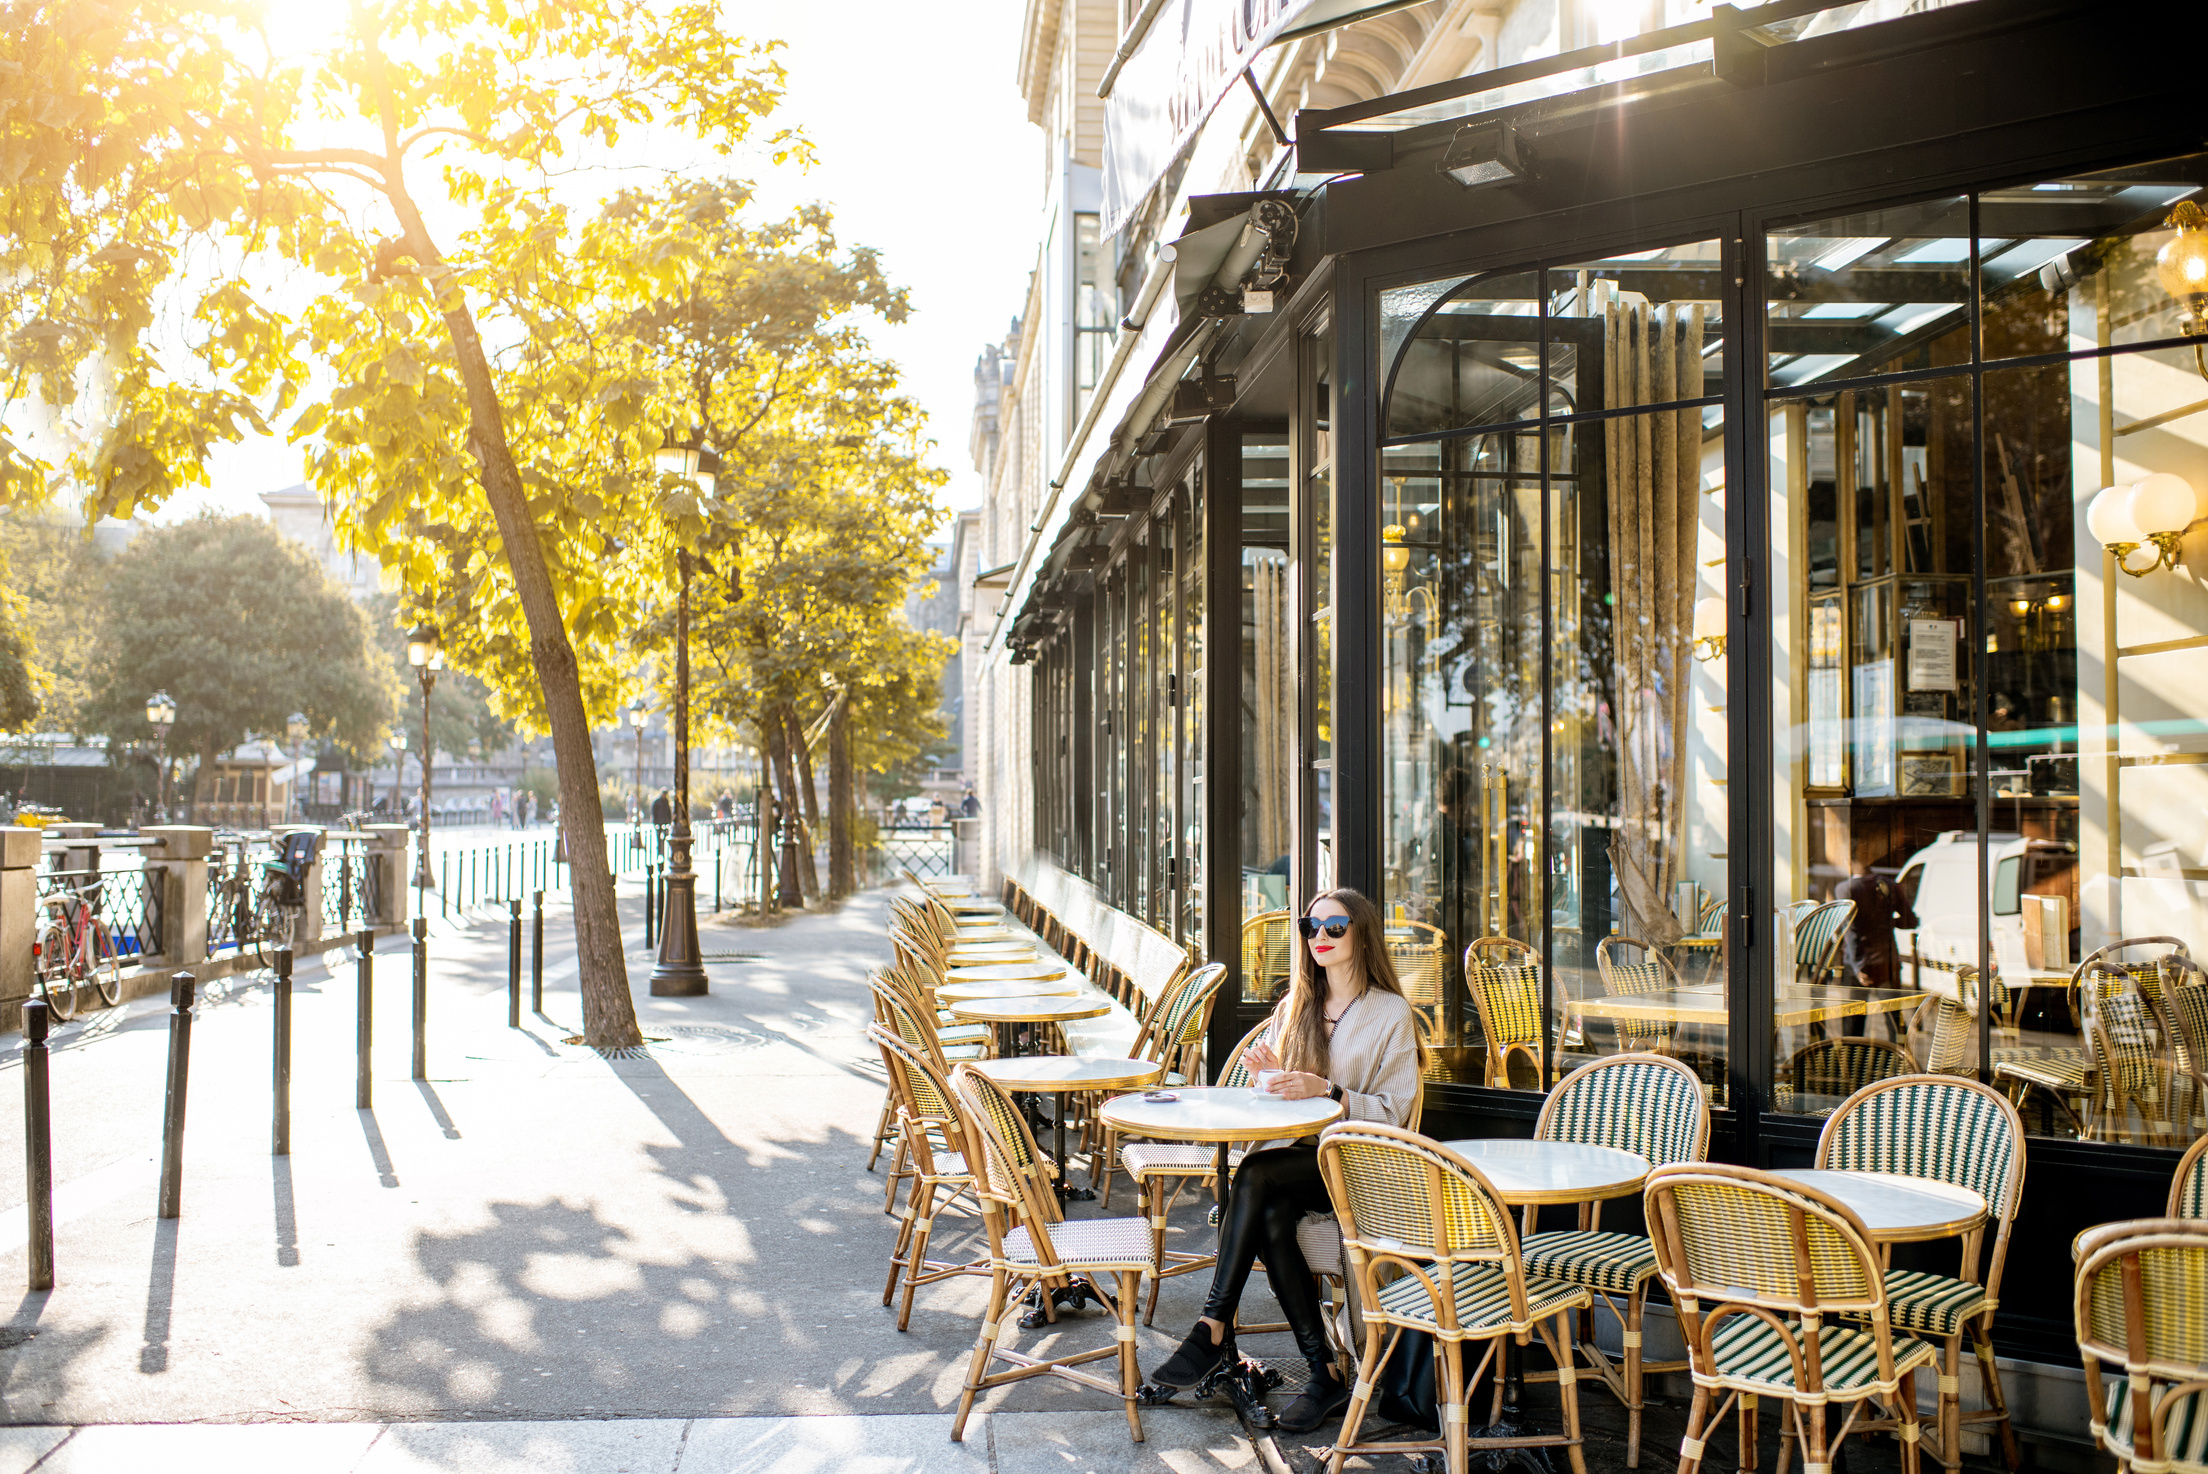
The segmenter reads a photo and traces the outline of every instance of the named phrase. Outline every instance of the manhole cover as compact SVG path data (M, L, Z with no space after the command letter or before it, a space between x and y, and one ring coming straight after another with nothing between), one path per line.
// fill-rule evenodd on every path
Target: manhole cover
M661 1051L690 1054L725 1054L763 1048L770 1042L765 1035L735 1026L711 1024L679 1024L667 1026L673 1036Z

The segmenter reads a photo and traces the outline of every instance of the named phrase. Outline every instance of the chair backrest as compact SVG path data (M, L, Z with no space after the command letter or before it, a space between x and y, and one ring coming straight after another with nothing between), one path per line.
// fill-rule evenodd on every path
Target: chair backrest
M1491 935L1476 939L1467 946L1466 963L1468 968L1475 959L1481 963L1502 966L1536 964L1539 958L1539 950L1528 943L1508 936Z
M1269 1017L1248 1031L1233 1047L1215 1083L1220 1088L1254 1088L1255 1080L1243 1059L1250 1046L1258 1041L1273 1024Z
M2208 971L2182 953L2172 953L2159 959L2157 984L2152 1000L2161 1010L2165 1026L2176 1048L2179 1066L2193 1078L2199 1097L2208 1100Z
M931 1058L888 1029L874 1024L867 1033L881 1053L900 1111L916 1126L937 1125L956 1149L963 1150L964 1126L956 1106L954 1092ZM935 1170L924 1130L915 1132L909 1141L924 1171Z
M1929 1039L1925 1047L1924 1069L1928 1073L1946 1075L1969 1074L1975 1038L1978 995L1978 972L1974 965L1963 964L1955 966L1956 996L1950 997L1943 993L1928 993L1915 1021L1925 1027Z
M1389 939L1387 945L1404 995L1416 1007L1431 1008L1441 1003L1447 944L1446 935L1437 927L1417 921L1389 922L1390 928L1409 934Z
M1269 999L1275 986L1288 981L1293 960L1292 929L1288 910L1276 910L1251 916L1242 925L1242 961L1243 991L1244 997Z
M1478 962L1469 948L1466 957L1467 982L1487 1041L1493 1049L1512 1044L1539 1045L1541 1038L1540 970L1537 963L1502 965Z
M2097 1381L2096 1361L2110 1361L2133 1375L2196 1382L2208 1357L2208 1314L2203 1314L2203 1286L2208 1284L2208 1222L2188 1219L2146 1219L2099 1228L2085 1245L2076 1278L2075 1320L2078 1345L2087 1360L2089 1376ZM2145 1408L2133 1409L2134 1429L2147 1422ZM2090 1405L2096 1420L2104 1404L2097 1398Z
M2104 1107L2123 1111L2136 1102L2144 1119L2162 1119L2166 1113L2165 1090L2176 1064L2174 1044L2150 993L2159 969L2150 965L2137 972L2104 960L2081 967L2078 989Z
M1170 1020L1165 1026L1164 1058L1167 1064L1192 1081L1200 1078L1209 1025L1226 975L1224 964L1209 963L1184 977L1178 987Z
M1645 1189L1646 1214L1660 1272L1685 1316L1700 1319L1714 1306L1751 1305L1782 1314L1866 1312L1883 1331L1886 1307L1882 1266L1857 1215L1826 1194L1752 1168L1714 1164L1676 1164L1652 1172ZM1687 1335L1691 1355L1705 1337Z
M323 837L320 830L303 830L293 832L285 836L282 852L282 863L294 878L303 878L307 870L315 863Z
M1860 1036L1841 1036L1815 1041L1796 1052L1788 1063L1788 1077L1797 1093L1846 1097L1877 1081L1917 1073L1915 1061L1905 1049L1892 1042Z
M1599 942L1596 949L1597 970L1607 994L1614 997L1647 994L1679 987L1679 980L1668 958L1644 942L1630 936L1612 935ZM1612 1019L1621 1046L1629 1049L1666 1041L1676 1032L1676 1025L1668 1021L1645 1019ZM1638 952L1637 959L1621 954Z
M2167 1210L2167 1217L2190 1219L2208 1219L2208 1136L2203 1136L2194 1142L2181 1159L2174 1175Z
M1373 1122L1337 1122L1320 1134L1319 1163L1339 1220L1347 1257L1365 1273L1377 1262L1502 1261L1511 1277L1515 1318L1524 1318L1522 1277L1516 1229L1498 1196L1475 1167L1434 1141L1404 1129Z
M1671 1057L1649 1053L1612 1054L1577 1069L1560 1081L1546 1098L1535 1128L1535 1138L1605 1146L1637 1153L1656 1166L1704 1160L1711 1126L1710 1110L1699 1079L1690 1067Z
M979 1197L999 1205L1017 1223L1029 1227L1037 1254L1049 1255L1048 1234L1043 1226L1060 1221L1055 1194L1038 1169L1041 1156L1020 1109L1011 1096L984 1075L962 1064L953 1071L949 1080L961 1106L970 1147L976 1149L967 1160Z
M2001 1093L1975 1080L1951 1075L1910 1075L1875 1082L1851 1096L1829 1118L1820 1137L1815 1166L1825 1169L1890 1173L1942 1182L1980 1193L1998 1226L1985 1284L1997 1293L2010 1226L2018 1211L2025 1169L2025 1131L2017 1111ZM1975 1279L1976 1263L1965 1263L1963 1279Z
M889 1029L908 1044L928 1057L940 1069L948 1067L932 1017L924 1016L898 986L885 978L872 984L875 994L887 1019Z
M1699 909L1695 931L1699 935L1708 936L1721 933L1729 912L1729 900L1718 897L1711 897L1704 900Z
M1852 900L1835 900L1820 904L1803 914L1794 924L1795 962L1798 970L1814 982L1833 966L1844 936L1856 911L1856 902Z

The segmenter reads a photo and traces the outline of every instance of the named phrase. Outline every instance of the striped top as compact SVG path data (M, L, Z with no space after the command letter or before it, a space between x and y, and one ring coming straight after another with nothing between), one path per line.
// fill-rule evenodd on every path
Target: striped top
M1407 1125L1420 1086L1416 1027L1410 1003L1400 994L1369 988L1342 1014L1329 1039L1329 1080L1343 1089L1344 1119L1377 1121L1396 1126ZM1266 1025L1265 1039L1278 1052L1277 1036L1286 1000Z

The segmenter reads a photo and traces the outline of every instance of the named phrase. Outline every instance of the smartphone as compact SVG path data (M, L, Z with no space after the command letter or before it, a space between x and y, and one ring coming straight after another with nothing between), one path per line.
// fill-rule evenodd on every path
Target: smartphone
M1143 1093L1142 1099L1148 1102L1161 1103L1169 1103L1178 1101L1177 1093L1169 1091L1158 1091L1154 1090Z

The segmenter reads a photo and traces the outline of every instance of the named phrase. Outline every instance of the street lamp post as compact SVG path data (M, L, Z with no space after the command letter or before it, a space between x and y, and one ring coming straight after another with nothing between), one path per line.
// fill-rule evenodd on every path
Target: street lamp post
M687 548L678 550L678 585L674 711L675 789L667 868L663 877L659 956L651 973L651 993L655 996L696 996L708 992L708 980L703 967L695 910L696 877L691 865L689 716L688 595L692 558ZM695 446L669 443L654 458L661 472L689 477L704 498L712 494L720 462L713 452Z
M154 733L157 745L157 792L155 810L156 822L167 823L165 792L168 772L166 762L166 742L177 713L177 704L163 689L148 699L145 711L146 718Z
M626 709L626 718L634 734L635 742L634 775L632 782L632 799L630 805L630 820L640 842L644 817L642 794L642 781L643 733L648 713L641 699Z
M304 714L296 712L287 719L287 736L291 745L292 775L290 782L288 813L295 820L303 817L303 802L300 796L301 774L299 770L300 748L309 731L309 722Z
M394 820L401 818L403 813L401 794L403 783L403 762L408 743L404 731L394 731L388 739L388 744L393 751L394 779L390 802Z
M421 786L418 861L414 882L417 890L416 914L423 914L423 895L435 886L430 859L431 816L431 763L434 750L430 735L430 696L444 662L439 629L424 620L409 631L406 657L419 678L422 705Z

